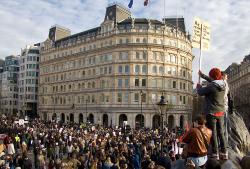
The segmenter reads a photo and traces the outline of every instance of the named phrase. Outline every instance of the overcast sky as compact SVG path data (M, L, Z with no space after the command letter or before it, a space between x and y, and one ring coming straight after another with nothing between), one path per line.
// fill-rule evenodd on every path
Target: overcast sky
M77 33L100 25L104 18L106 6L113 1L109 0L0 0L0 58L13 54L15 55L20 53L20 49L24 47L28 44L32 44L43 41L47 38L49 29L52 25L57 24L71 29L72 33ZM240 63L246 54L250 53L250 1L248 0L165 0L165 16L171 16L180 15L184 16L186 22L187 30L192 33L193 16L198 16L204 20L210 22L212 30L211 33L211 46L210 51L203 53L202 70L206 73L213 67L218 67L224 70L233 62ZM150 0L148 7L143 7L143 0L134 0L134 4L131 10L133 17L143 17L161 20L164 14L164 0ZM193 64L194 83L197 83L198 61L199 52L195 48L194 52L195 58ZM127 6L130 0L115 0Z

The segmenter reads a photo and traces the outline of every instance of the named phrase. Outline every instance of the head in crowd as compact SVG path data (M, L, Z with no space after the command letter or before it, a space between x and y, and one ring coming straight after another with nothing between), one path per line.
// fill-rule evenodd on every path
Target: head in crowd
M214 80L221 80L222 78L221 70L217 68L212 68L209 73L209 77L213 79Z
M228 74L224 71L221 72L222 76L223 81L224 80L228 80Z
M205 125L206 124L206 120L204 116L200 115L196 117L195 121L196 121L198 125Z
M218 160L214 159L210 158L212 159L208 159L205 165L205 168L208 169L221 169L221 166Z

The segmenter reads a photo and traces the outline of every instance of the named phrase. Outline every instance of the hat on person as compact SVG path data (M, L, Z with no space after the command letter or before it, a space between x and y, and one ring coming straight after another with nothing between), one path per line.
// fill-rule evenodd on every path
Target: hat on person
M216 68L212 68L209 73L209 76L214 80L221 80L222 79L222 75L220 69Z

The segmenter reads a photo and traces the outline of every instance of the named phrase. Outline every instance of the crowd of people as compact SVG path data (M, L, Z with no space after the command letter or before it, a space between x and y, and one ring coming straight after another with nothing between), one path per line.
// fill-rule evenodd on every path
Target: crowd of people
M47 122L33 121L23 127L13 123L13 121L1 119L1 132L5 132L9 135L3 139L3 144L6 147L5 158L2 162L3 166L7 166L10 168L17 168L28 169L32 168L46 169L44 168L52 169L56 168L71 169L83 169L87 168L94 169L100 169L133 168L137 169L142 168L154 168L157 166L161 166L167 168L171 168L171 161L181 158L180 156L182 149L177 143L179 142L175 133L166 130L162 131L146 129L136 130L131 129L130 131L125 130L121 127L109 128L104 128L100 126L69 124L60 124L52 122ZM161 153L161 148L163 149Z
M221 82L222 78L219 70L212 69L209 74L210 82L205 88L197 84L197 93L205 96L206 104L204 112L206 116L199 116L193 124L193 128L179 136L175 130L169 130L166 128L162 131L158 129L149 129L145 128L136 130L134 129L126 130L125 126L116 126L105 128L101 126L88 124L64 124L53 122L44 122L37 120L33 120L28 123L21 126L13 120L1 118L0 132L6 134L2 141L0 148L1 158L0 164L2 168L17 169L114 169L167 169L204 168L208 169L221 168L218 161L220 152L220 158L224 160L228 159L227 154L225 134L223 127L223 119L225 111L224 102L225 88ZM209 146L212 146L211 158L208 158ZM219 135L219 146L217 140Z

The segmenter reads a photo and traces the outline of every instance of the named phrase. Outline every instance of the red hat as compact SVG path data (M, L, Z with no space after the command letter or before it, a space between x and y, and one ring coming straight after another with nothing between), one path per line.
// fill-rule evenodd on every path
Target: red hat
M214 80L221 80L222 79L222 75L220 69L216 68L212 68L209 73L209 76Z

